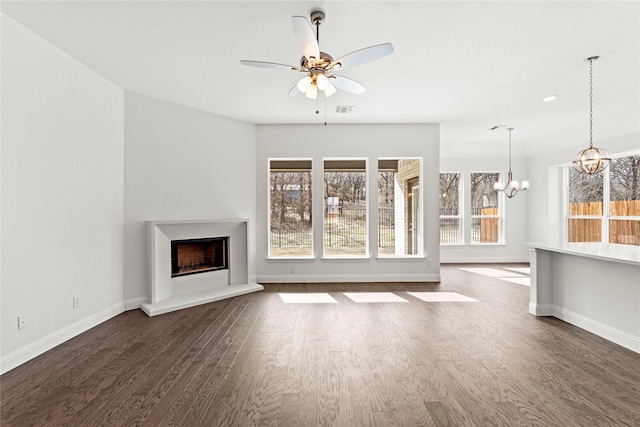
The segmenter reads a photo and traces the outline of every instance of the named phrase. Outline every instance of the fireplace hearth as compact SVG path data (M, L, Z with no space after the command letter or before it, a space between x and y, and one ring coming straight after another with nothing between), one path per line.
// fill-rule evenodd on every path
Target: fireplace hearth
M206 238L179 240L171 240L171 277L174 277L227 269L229 268L228 253L228 245L229 237L218 237L214 238Z

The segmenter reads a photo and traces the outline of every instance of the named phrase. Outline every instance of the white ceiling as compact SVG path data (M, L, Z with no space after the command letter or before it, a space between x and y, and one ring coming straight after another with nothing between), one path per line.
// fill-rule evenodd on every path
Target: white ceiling
M508 133L487 130L495 124L513 125L513 157L534 156L544 150L579 150L588 146L588 64L582 60L598 54L601 58L594 63L594 143L640 131L640 1L490 1L316 1L310 2L276 1L140 1L2 2L2 11L124 89L252 123L324 123L325 100L319 102L320 114L315 114L316 102L301 96L290 98L287 93L300 77L300 73L241 66L241 58L297 65L302 54L292 32L291 15L308 16L313 9L323 9L327 18L320 30L320 48L335 58L367 46L391 41L396 52L386 58L340 72L368 88L362 96L339 92L325 102L327 123L441 123L441 156L446 157L475 157L506 156ZM336 114L335 105L354 105L352 113ZM543 103L542 98L553 93L559 97L554 103Z

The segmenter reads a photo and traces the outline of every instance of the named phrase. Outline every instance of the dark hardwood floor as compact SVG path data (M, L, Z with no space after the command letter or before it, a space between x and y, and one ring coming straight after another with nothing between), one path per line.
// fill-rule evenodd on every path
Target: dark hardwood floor
M461 265L444 265L441 284L342 284L266 285L264 291L151 318L138 310L126 312L1 376L1 426L65 426L244 426L255 425L288 426L640 426L640 355L554 318L536 318L528 313L529 287L460 270ZM279 292L327 292L338 302L333 304L284 304ZM355 303L342 292L391 292L407 301L394 303ZM424 302L406 292L457 292L479 302ZM501 269L505 265L481 265Z

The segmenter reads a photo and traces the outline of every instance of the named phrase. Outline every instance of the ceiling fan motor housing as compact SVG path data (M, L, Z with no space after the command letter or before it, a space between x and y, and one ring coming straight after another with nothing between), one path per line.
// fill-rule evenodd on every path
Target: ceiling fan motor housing
M332 56L324 52L320 52L320 59L316 59L314 58L308 59L304 56L302 56L300 61L300 65L302 69L307 70L311 72L324 72L328 70L326 70L334 61Z
M325 13L319 10L314 10L316 11L312 11L310 16L311 20L312 23L315 24L319 25L323 24L325 17Z

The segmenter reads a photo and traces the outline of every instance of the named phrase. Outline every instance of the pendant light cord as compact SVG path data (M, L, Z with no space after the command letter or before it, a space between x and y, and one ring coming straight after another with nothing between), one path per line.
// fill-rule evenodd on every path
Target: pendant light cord
M511 173L511 137L511 133L513 129L514 128L510 128L506 129L509 131L509 173Z

